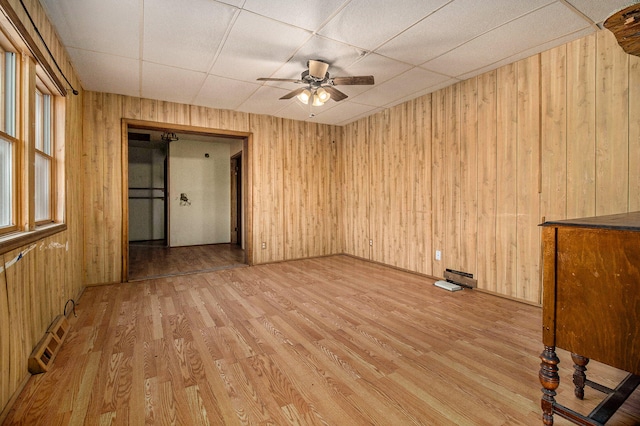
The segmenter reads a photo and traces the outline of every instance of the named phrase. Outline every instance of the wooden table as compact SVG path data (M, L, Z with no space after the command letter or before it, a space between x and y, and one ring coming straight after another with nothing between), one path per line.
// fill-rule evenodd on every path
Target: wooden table
M552 426L554 413L582 425L600 425L605 423L640 383L640 212L569 220L543 222L543 338L544 350L540 357L542 361L539 375L543 393L541 402L544 424ZM556 347L571 351L574 364L575 397L583 398L585 384L610 395L586 417L555 402L555 390L559 387L558 360L555 351ZM610 389L586 379L585 370L590 358L630 373L616 389Z

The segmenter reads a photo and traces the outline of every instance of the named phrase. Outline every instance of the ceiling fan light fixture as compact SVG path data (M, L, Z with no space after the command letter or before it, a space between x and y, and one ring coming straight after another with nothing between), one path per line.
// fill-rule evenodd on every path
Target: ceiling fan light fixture
M329 100L331 96L329 92L327 92L324 88L320 87L316 92L316 96L319 98L322 103L324 103Z
M313 96L313 101L312 105L315 106L321 106L325 103L324 102L321 98L316 92Z
M309 100L311 97L311 91L307 89L306 89L300 93L297 97L303 104L308 104Z

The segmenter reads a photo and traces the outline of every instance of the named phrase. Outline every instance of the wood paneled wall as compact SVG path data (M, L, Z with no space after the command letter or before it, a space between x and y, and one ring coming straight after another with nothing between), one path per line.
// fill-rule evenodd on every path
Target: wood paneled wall
M0 424L9 402L29 376L27 368L28 357L55 317L63 312L67 299L77 299L84 287L83 272L83 243L82 126L82 91L77 97L69 91L65 99L65 117L57 117L55 126L64 126L65 138L62 145L57 141L56 149L64 148L66 189L65 218L67 230L0 254ZM70 65L70 61L37 0L23 0L57 62L76 89L80 89L80 85ZM12 8L43 52L47 54L18 0L3 1L2 6Z
M545 216L548 220L640 210L640 67L640 58L625 55L607 30L598 33L397 106L341 128L264 116L87 91L66 97L66 231L0 255L0 407L4 407L27 376L26 359L54 317L63 310L65 300L78 296L84 285L120 282L122 259L122 157L121 119L134 119L253 133L251 173L254 263L261 263L339 253L345 253L440 278L447 267L473 273L483 290L540 304L540 242L538 225ZM68 59L37 0L24 1L68 78L80 89ZM22 10L18 0L5 0L17 11ZM434 260L434 250L442 251L442 261ZM32 28L24 17L24 27Z
M343 252L412 271L442 277L445 267L473 273L483 290L540 304L540 239L538 225L542 220L607 214L639 208L640 173L631 161L640 158L638 103L628 92L637 91L638 59L623 53L607 30L489 72L339 128L271 117L98 93L87 93L84 112L86 209L95 213L85 216L86 254L85 271L87 284L120 281L121 236L120 119L127 118L254 133L252 179L254 263L260 263ZM442 261L434 260L435 249L442 252Z
M253 133L250 170L252 183L253 245L253 263L261 263L325 255L340 252L336 231L338 227L338 199L337 152L342 132L334 126L293 121L275 117L242 113L103 93L86 92L84 107L84 151L86 158L84 171L85 197L85 209L92 214L85 215L85 279L87 285L117 282L121 281L122 243L122 191L127 182L122 182L122 150L121 119L153 121L169 127L173 124L195 126L210 129ZM266 249L260 248L264 241Z
M607 30L584 38L481 75L345 126L340 158L343 193L341 200L343 249L346 253L441 278L446 267L473 273L483 290L540 304L540 233L537 225L545 219L561 219L636 211L640 205L640 58L625 54ZM434 260L435 249L442 251L442 261Z

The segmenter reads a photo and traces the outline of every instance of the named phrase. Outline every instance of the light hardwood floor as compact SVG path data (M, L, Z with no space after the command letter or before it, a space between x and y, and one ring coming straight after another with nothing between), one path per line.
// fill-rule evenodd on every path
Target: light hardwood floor
M472 290L450 293L432 286L432 280L345 256L326 257L88 288L82 296L68 336L49 372L32 377L6 418L6 424L48 425L107 424L138 425L144 424L225 425L255 424L402 425L540 425L540 385L537 378L541 346L541 309ZM561 350L559 402L586 413L600 401L601 395L588 388L584 402L573 399L570 356ZM632 425L640 421L640 398L638 390L609 424ZM592 361L588 377L613 387L624 373ZM557 417L556 425L568 424Z
M215 270L243 265L245 261L244 251L238 246L234 244L220 244L174 247L170 248L162 245L162 241L157 242L138 242L129 244L129 281L175 275Z

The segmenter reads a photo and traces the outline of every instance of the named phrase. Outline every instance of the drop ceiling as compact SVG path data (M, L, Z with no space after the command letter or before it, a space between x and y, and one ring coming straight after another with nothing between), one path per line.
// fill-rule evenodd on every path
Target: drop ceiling
M342 125L405 101L597 31L608 16L633 2L628 0L306 0L109 0L40 0L67 50L84 89L224 109L332 124ZM338 86L349 98L339 102L331 100L321 107L304 106L296 99L278 100L282 96L299 87L296 83L256 82L259 77L298 79L308 59L320 59L330 63L330 76L374 75L374 86Z

